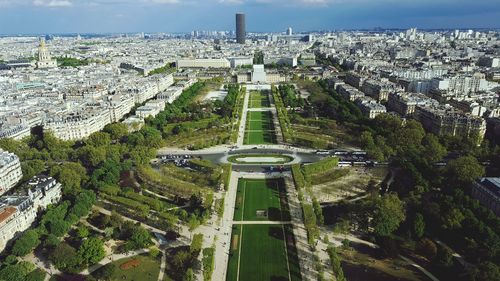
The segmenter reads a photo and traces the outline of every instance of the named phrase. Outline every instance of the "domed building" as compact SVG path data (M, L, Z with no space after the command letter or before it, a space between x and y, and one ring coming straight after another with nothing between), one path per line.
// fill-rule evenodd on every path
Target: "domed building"
M45 44L45 40L41 37L40 40L38 51L38 60L36 64L37 68L41 69L46 68L53 68L57 67L57 61L51 58L50 54Z

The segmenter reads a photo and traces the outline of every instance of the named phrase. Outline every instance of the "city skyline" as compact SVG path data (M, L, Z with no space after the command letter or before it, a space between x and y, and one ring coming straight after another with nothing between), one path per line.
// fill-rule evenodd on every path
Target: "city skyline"
M238 12L247 14L247 32L271 32L284 31L290 26L297 31L355 29L368 29L376 27L389 28L405 28L416 27L421 29L444 28L498 28L498 18L500 18L500 5L491 0L467 1L463 0L455 1L446 0L434 1L404 1L382 0L375 3L366 0L346 1L310 0L281 1L263 0L250 1L230 0L208 1L154 0L135 1L123 0L114 1L106 0L85 1L65 0L46 0L22 1L0 0L0 34L37 33L111 33L134 32L187 32L193 30L234 30L234 14Z

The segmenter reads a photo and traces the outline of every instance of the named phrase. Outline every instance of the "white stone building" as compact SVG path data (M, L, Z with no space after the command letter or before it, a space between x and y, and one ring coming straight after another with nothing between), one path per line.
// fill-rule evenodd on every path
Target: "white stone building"
M0 196L6 192L16 185L22 177L22 172L20 162L18 157L13 153L8 152L0 149Z
M15 238L22 232L29 228L36 219L36 209L32 201L29 196L5 196L0 198L0 251L3 251L11 239Z
M56 203L60 201L62 194L61 195L62 186L54 178L45 176L34 176L28 183L28 195L22 195L18 194L10 196L6 196L0 197L0 251L3 251L7 245L12 239L17 237L31 226L35 220L37 215L37 211L46 209L48 205Z

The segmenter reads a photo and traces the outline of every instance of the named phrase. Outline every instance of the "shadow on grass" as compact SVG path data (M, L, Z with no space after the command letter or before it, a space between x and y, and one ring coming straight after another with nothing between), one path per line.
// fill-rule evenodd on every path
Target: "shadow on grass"
M283 240L283 232L281 227L276 226L273 226L269 227L268 235L279 240Z

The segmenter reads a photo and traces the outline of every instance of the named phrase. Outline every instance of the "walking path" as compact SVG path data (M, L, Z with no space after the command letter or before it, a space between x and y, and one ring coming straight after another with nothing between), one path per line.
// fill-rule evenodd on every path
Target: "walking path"
M314 264L314 255L309 245L307 237L307 231L304 225L302 207L299 200L298 195L291 173L288 172L284 178L287 191L288 202L289 206L293 232L298 256L302 280L317 280L317 273Z
M163 281L164 279L166 267L166 252L164 249L162 252L162 256L160 266L160 270L158 278L158 281Z
M237 141L236 145L239 146L243 145L244 141L245 131L247 115L248 108L249 94L250 96L249 92L248 88L247 88L245 93L243 105L243 108L241 116L240 124Z
M230 250L230 237L232 230L232 224L237 192L238 179L242 176L242 173L233 171L230 178L229 187L224 200L224 211L219 230L219 235L215 245L215 254L214 260L215 268L211 279L215 281L222 280L226 280L226 273Z

